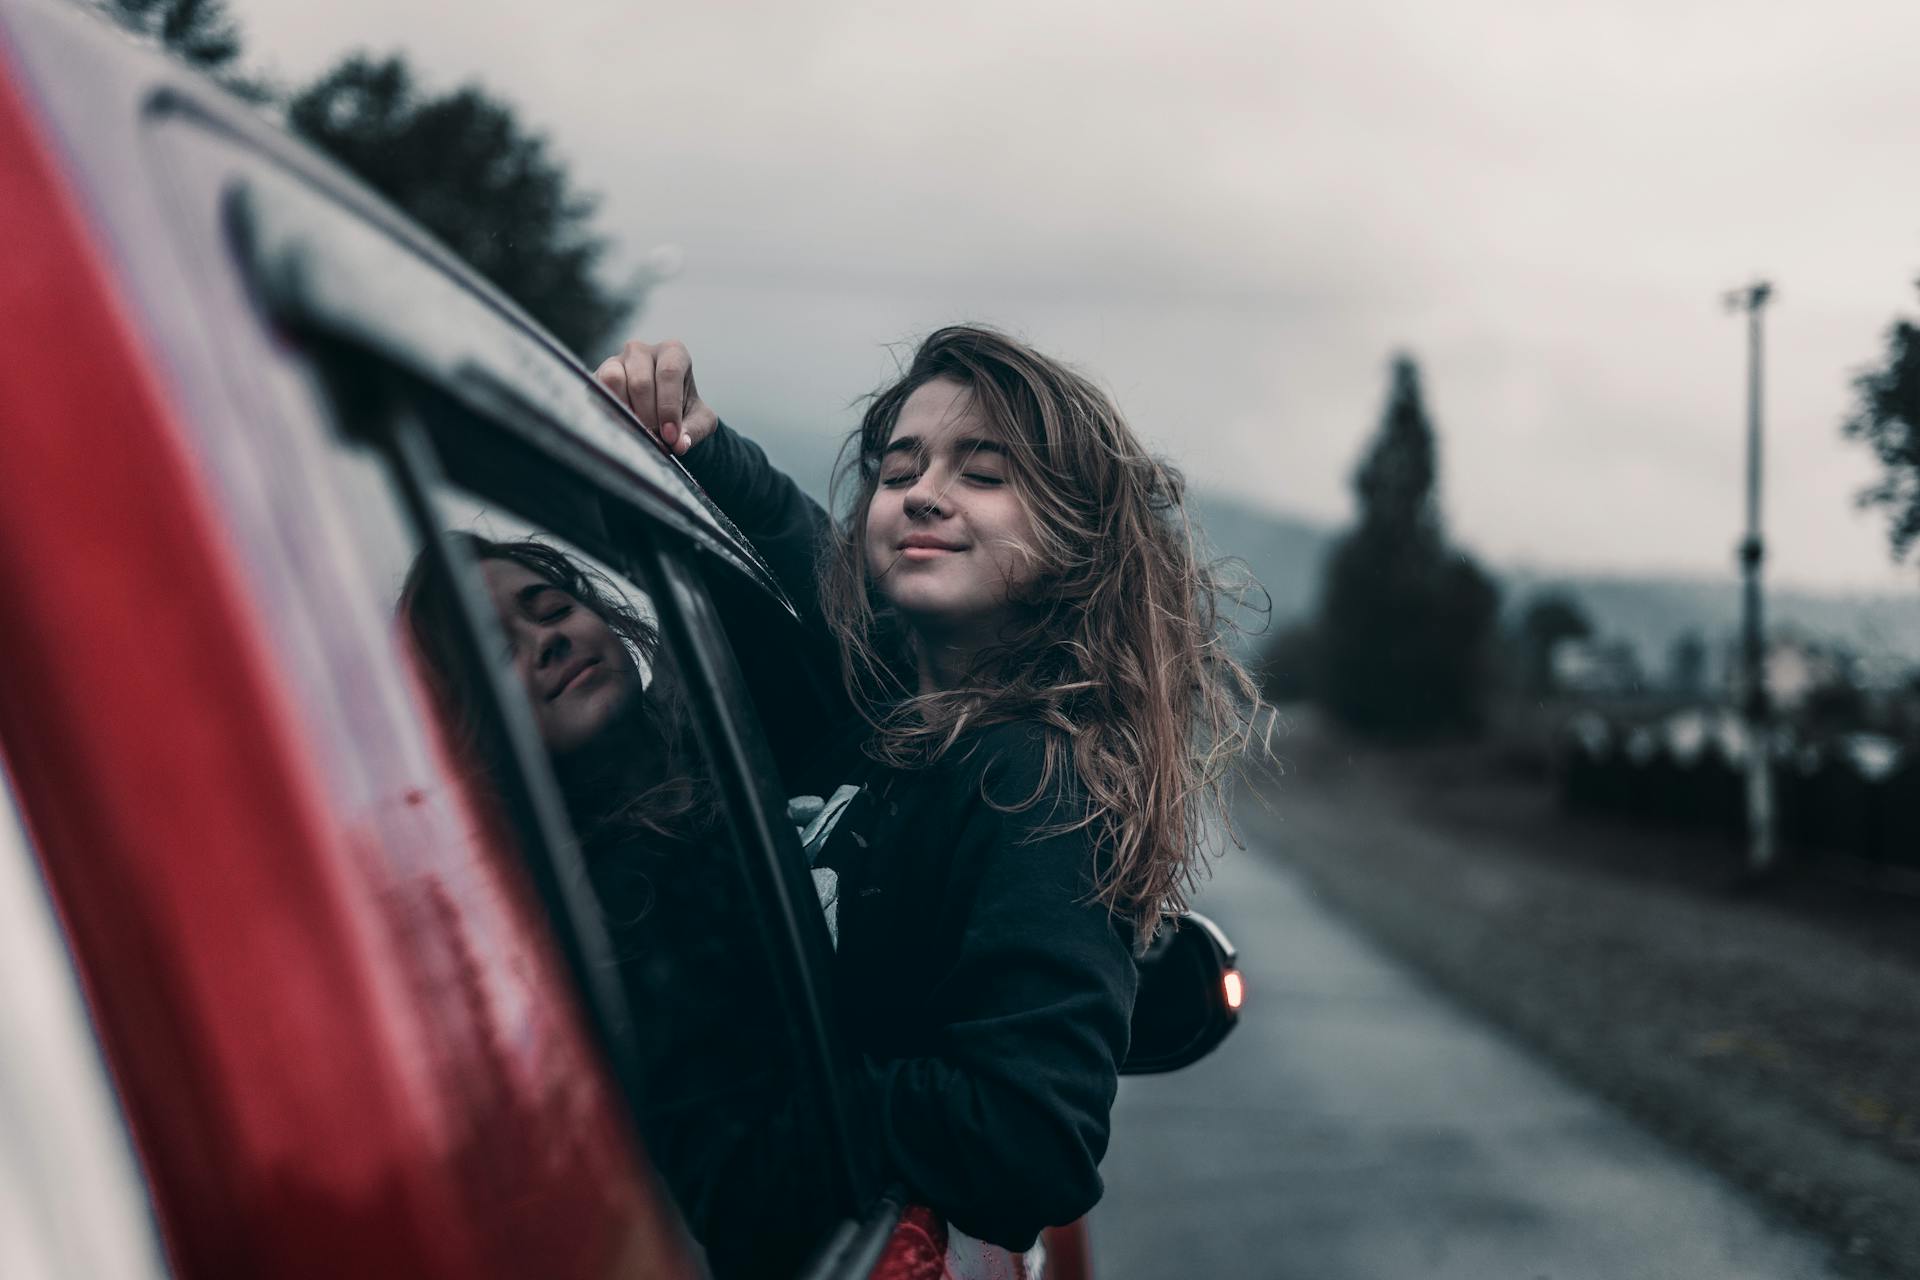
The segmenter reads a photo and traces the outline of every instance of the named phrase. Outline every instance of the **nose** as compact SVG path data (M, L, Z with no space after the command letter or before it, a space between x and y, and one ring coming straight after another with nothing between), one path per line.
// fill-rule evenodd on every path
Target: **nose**
M904 494L902 499L904 512L910 518L929 518L942 514L942 505L947 500L943 482L936 479L937 473L935 468L927 467L917 478Z
M544 669L564 659L571 650L571 642L565 632L556 627L544 627L541 632L537 654L537 665Z

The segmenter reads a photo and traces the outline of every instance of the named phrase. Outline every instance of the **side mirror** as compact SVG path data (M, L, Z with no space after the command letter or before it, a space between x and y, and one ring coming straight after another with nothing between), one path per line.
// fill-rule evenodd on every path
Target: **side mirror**
M1139 987L1133 1014L1130 1050L1120 1069L1125 1076L1162 1073L1185 1067L1210 1053L1236 1025L1245 990L1241 975L1235 966L1237 953L1220 927L1199 913L1189 912L1164 924L1139 961Z

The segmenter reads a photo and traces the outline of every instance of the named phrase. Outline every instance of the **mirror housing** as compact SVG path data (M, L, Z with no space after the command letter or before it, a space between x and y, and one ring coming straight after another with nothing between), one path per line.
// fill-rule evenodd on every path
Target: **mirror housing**
M1164 1073L1185 1067L1210 1053L1237 1024L1245 986L1235 964L1238 954L1222 930L1208 918L1196 912L1187 912L1163 925L1138 962L1139 978L1129 1051L1119 1071L1125 1076Z

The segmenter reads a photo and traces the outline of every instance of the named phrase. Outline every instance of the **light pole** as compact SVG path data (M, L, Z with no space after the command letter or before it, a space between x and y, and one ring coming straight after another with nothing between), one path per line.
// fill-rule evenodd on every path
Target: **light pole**
M1762 280L1726 294L1728 309L1747 312L1749 337L1746 534L1737 551L1744 578L1742 648L1745 683L1744 713L1747 739L1745 796L1748 831L1747 871L1750 876L1764 876L1772 870L1777 857L1769 702L1765 679L1765 654L1761 578L1764 547L1761 534L1762 422L1762 310L1772 296L1772 286Z

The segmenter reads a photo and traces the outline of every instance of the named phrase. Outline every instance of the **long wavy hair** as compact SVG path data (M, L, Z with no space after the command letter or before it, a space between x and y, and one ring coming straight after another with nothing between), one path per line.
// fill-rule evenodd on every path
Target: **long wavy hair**
M1046 737L1042 783L1017 809L1037 804L1063 775L1076 780L1085 805L1051 829L1090 828L1102 853L1096 876L1095 899L1134 923L1144 944L1164 915L1184 910L1217 833L1235 839L1226 808L1226 785L1263 719L1256 683L1231 651L1227 606L1247 590L1245 572L1203 555L1185 507L1183 476L1144 448L1110 398L1083 375L1005 335L979 326L952 326L926 337L897 381L874 394L836 472L833 491L842 512L822 570L823 609L840 642L846 686L872 727L866 753L892 767L919 768L938 762L978 729L1001 723L1038 723ZM912 634L874 588L864 556L867 512L879 481L881 458L904 404L919 387L943 377L963 385L1008 449L1010 482L1030 515L1036 543L1027 550L1037 571L1012 600L1017 618L959 687L921 694L913 688Z

